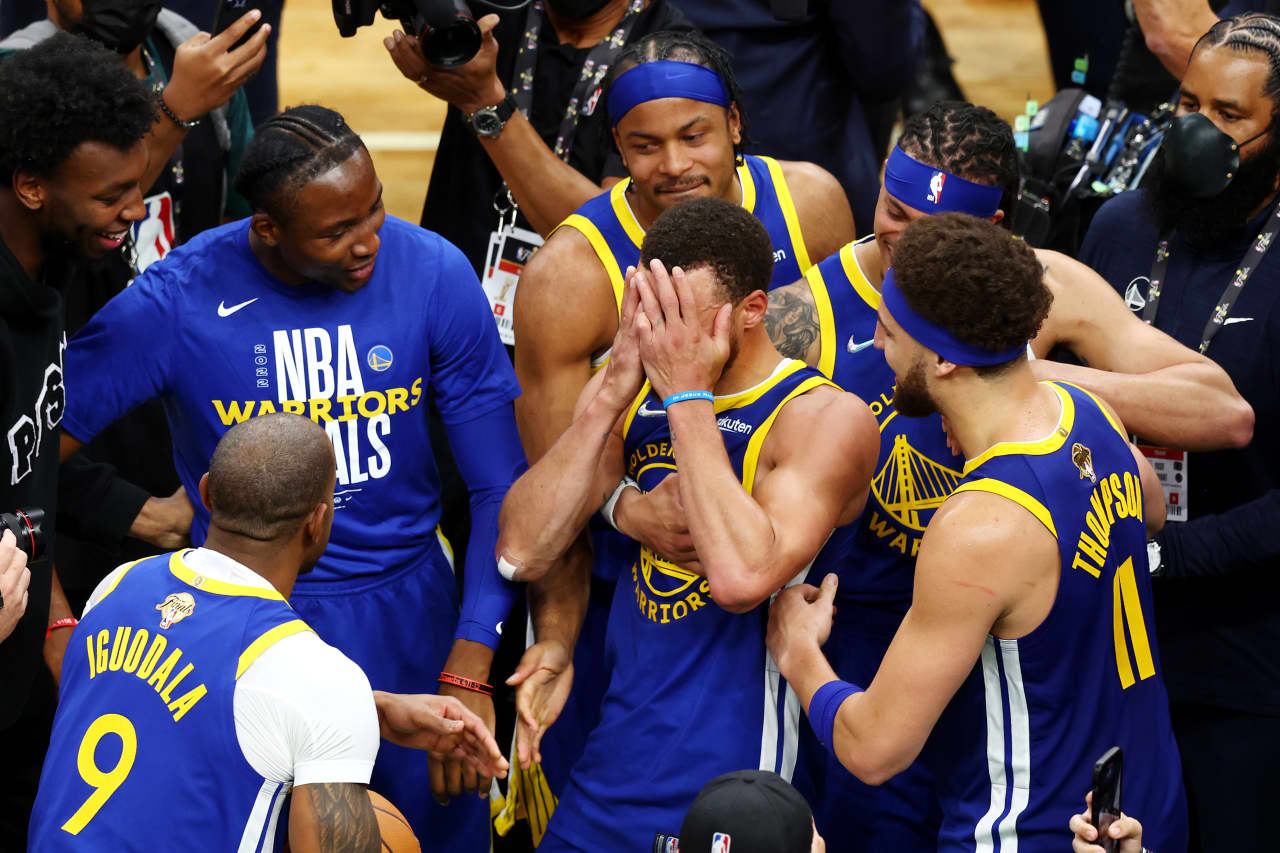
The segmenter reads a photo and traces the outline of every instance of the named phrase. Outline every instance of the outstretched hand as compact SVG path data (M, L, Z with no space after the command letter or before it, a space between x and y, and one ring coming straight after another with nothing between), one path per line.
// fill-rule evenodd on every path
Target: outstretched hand
M653 259L647 269L638 270L633 279L643 309L636 321L637 338L645 372L658 396L665 398L674 393L697 390L709 391L718 379L730 355L730 319L733 305L726 303L700 311L689 280L691 275L712 275L711 271L701 270L689 273L676 266L668 273L661 261ZM704 313L714 312L709 329L704 325Z
M502 778L506 776L508 764L492 735L483 721L454 698L430 694L396 694L373 690L383 738L397 745L423 750L438 758L450 756L465 760L481 774Z
M516 701L517 716L516 727L517 756L522 769L527 769L532 762L541 762L540 742L543 735L559 716L567 700L573 680L572 653L563 644L555 641L545 641L534 644L527 649L513 675L506 680L509 685L517 686Z

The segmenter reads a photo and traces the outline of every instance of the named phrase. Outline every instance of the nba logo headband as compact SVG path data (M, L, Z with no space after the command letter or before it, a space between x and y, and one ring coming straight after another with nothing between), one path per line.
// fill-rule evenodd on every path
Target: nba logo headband
M1021 344L1004 351L993 351L974 346L961 341L945 329L931 322L913 310L896 284L895 270L891 267L886 272L881 289L881 297L883 306L905 332L918 342L954 364L962 366L987 366L1003 364L1013 360L1026 352L1026 344Z
M904 152L900 146L895 145L885 166L884 182L885 190L894 198L910 207L930 215L946 212L960 212L988 219L997 212L1003 195L1003 187L979 184L916 160Z
M611 85L606 103L612 126L616 127L623 116L636 106L649 101L665 98L684 98L715 104L726 108L732 103L726 85L715 71L697 64L667 60L642 63L622 73Z

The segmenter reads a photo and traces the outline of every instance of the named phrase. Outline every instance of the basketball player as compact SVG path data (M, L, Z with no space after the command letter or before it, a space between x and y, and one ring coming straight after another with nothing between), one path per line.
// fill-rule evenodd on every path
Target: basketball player
M838 576L782 593L770 613L769 648L805 706L816 735L851 772L873 785L908 767L932 734L942 814L938 850L1058 850L1094 761L1114 744L1125 750L1125 809L1151 817L1157 850L1186 848L1185 803L1158 656L1148 639L1152 615L1145 540L1164 523L1163 498L1156 476L1105 404L1077 386L1035 379L1025 352L1053 300L1035 253L997 227L975 217L947 213L912 223L895 246L893 267L883 280L875 342L896 375L896 411L909 418L941 412L965 458L961 480L929 524L917 556L913 603L867 689L838 679L819 649L829 634Z
M864 502L877 442L871 416L862 401L835 388L815 371L776 353L762 324L773 261L765 226L740 206L721 199L700 199L676 206L660 216L645 236L641 271L632 276L610 363L581 394L578 417L547 454L513 485L502 510L499 549L505 563L527 578L546 573L625 474L649 491L679 467L680 491L701 561L677 566L635 541L621 571L611 608L606 657L613 664L600 720L570 778L539 849L545 851L639 850L652 844L655 832L673 834L707 776L747 768L769 769L789 777L796 750L793 700L775 675L763 649L763 605L779 588L799 578L835 525L852 520Z
M625 269L637 265L644 233L663 211L693 198L718 197L741 205L766 225L776 262L768 287L794 281L813 261L834 251L854 236L853 214L836 178L814 164L738 155L747 123L728 55L705 37L664 31L644 37L623 50L611 68L603 107L608 109L614 141L630 176L572 214L528 263L515 294L515 367L523 392L515 404L521 437L530 460L538 460L569 426L576 401L593 372L605 361L617 329ZM588 638L578 647L578 684L568 711L575 719L556 729L553 766L548 767L553 789L563 783L564 773L582 748L573 733L593 728L603 687L603 663L599 657L612 578L594 580L593 607L583 627ZM622 565L626 557L605 557L610 550L628 550L624 540L605 527L592 535L597 565ZM584 584L592 559L584 537L565 557ZM569 613L557 623L576 626L574 633L560 637L573 649L581 617ZM541 588L532 595L571 601L577 598ZM544 664L536 650L520 671L533 671Z
M375 815L365 792L378 748L378 714L368 680L356 663L321 640L286 602L299 575L313 570L327 543L334 512L335 458L324 429L302 417L276 413L232 427L219 442L198 488L211 518L204 547L145 559L115 569L94 591L69 647L53 734L31 822L31 850L150 850L157 844L194 851L279 850L286 834L293 851L374 851L382 849ZM380 695L378 702L392 736L411 712L427 730L415 740L437 752L465 751L488 771L501 774L503 761L482 720L451 698ZM286 800L292 803L286 820L280 820Z
M1018 188L1017 153L1009 126L986 108L957 102L942 102L907 120L898 144L888 160L877 210L876 235L849 245L807 272L805 279L772 292L768 323L778 349L818 368L841 387L868 400L881 431L880 456L868 506L856 525L836 532L815 564L814 578L833 570L842 578L829 661L841 677L862 685L870 682L911 601L915 559L929 519L962 477L963 461L949 448L939 416L899 418L893 371L872 347L883 274L906 225L939 211L957 210L1007 225L1005 214ZM1124 425L1143 436L1181 448L1248 443L1253 415L1221 368L1134 317L1105 282L1085 266L1058 253L1040 250L1035 253L1046 270L1045 283L1054 297L1047 316L1030 346L1040 358L1060 347L1074 352L1093 369L1035 360L1030 368L1042 377L1062 376L1114 402ZM802 733L802 759L795 784L812 799L818 826L835 847L848 850L932 850L936 843L937 815L925 768L918 764L879 788L869 788L844 772L806 729ZM619 499L614 514L624 528L640 499L631 489ZM686 545L678 526L654 545L682 557ZM866 817L853 826L846 818L851 808ZM668 502L665 517L674 518Z
M434 234L384 214L379 180L364 145L339 114L315 105L290 109L259 126L236 181L255 209L254 217L207 231L173 252L103 308L67 348L67 381L77 389L64 418L64 439L87 440L139 402L160 396L168 413L179 475L191 495L216 440L238 421L277 411L305 414L322 425L334 444L338 478L333 538L314 572L297 584L291 603L305 621L360 665L376 688L408 693L429 692L441 677L480 716L492 720L492 700L484 692L492 651L514 594L493 565L499 503L524 461L510 403L519 391L473 270L460 252ZM451 778L410 750L387 747L379 755L372 786L400 807L428 850L473 851L487 845L487 804L467 797L442 808L430 794L461 791L461 767ZM462 613L446 544L437 536L439 482L430 449L425 408L429 399L440 410L472 500L471 556ZM209 514L197 509L192 542L201 543Z

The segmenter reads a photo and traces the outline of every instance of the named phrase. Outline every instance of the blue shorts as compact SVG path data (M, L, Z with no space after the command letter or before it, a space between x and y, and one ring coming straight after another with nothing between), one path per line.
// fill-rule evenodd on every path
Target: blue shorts
M880 786L868 786L851 774L817 739L807 721L801 725L799 755L792 782L811 804L816 825L831 851L843 853L871 853L876 850L909 853L936 851L941 814L931 775L922 759ZM842 679L865 687L870 684L902 618L902 614L845 601L837 601L838 614L824 651L835 672Z
M453 570L443 552L437 545L423 564L389 575L343 582L299 583L289 600L292 606L322 639L341 650L363 669L374 689L405 693L435 693L438 676L451 648L459 614L459 602ZM381 742L369 788L385 796L407 817L424 850L433 853L472 853L489 850L488 802L470 794L454 798L447 808L437 804L431 794L426 753Z

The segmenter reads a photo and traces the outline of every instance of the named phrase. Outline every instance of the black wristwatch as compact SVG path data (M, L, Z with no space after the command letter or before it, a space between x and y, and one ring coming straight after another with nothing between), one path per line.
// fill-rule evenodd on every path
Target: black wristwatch
M518 108L511 96L507 95L500 103L494 106L482 108L466 117L467 125L477 136L492 139L497 138L501 133L506 123Z

